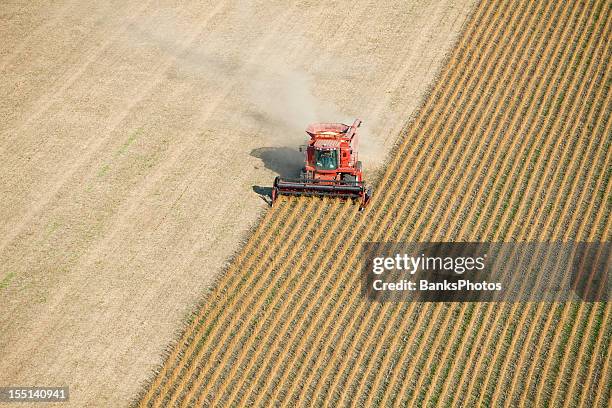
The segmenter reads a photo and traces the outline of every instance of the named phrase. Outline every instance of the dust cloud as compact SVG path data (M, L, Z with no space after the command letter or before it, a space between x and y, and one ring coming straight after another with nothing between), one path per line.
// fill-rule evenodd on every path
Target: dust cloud
M211 81L216 85L230 83L235 84L231 92L240 98L240 103L234 106L260 143L261 148L268 152L288 152L285 148L296 149L305 143L308 137L304 132L307 125L313 122L340 122L350 125L356 117L343 111L331 100L318 97L314 91L317 80L317 73L309 72L293 63L296 53L320 52L315 45L303 47L309 43L303 33L295 30L285 36L273 39L270 43L274 48L275 58L247 59L241 50L250 42L257 46L261 39L249 29L254 10L252 2L239 2L224 25L228 31L224 33L224 41L202 41L186 46L188 34L185 22L171 10L159 10L157 14L128 25L126 40L136 49L151 48L160 53L173 56L175 70L178 76L193 81ZM380 160L384 155L385 149L380 140L370 133L368 119L363 114L359 116L364 122L360 130L360 158L366 167L380 164ZM303 163L303 154L293 154L283 158L273 158L278 162L283 162L291 169L300 168ZM299 50L295 50L295 44L303 44Z

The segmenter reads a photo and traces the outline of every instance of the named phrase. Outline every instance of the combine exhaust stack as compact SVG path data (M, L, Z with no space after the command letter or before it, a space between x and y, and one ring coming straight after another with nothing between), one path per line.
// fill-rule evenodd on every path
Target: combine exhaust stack
M306 132L310 137L305 153L305 165L302 171L302 177L298 179L276 177L272 191L272 204L279 195L308 196L329 196L338 198L359 200L360 208L364 208L371 195L371 190L367 188L362 178L362 170L361 163L358 159L358 142L357 129L362 123L357 118L351 126L339 123L317 123L309 125Z

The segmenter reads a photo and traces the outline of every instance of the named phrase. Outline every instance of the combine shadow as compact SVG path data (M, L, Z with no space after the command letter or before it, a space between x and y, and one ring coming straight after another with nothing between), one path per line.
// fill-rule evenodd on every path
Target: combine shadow
M256 185L252 186L253 191L261 197L267 204L271 206L272 204L272 188L270 187L264 187Z
M297 148L283 147L263 147L251 151L250 155L263 161L265 167L271 170L284 178L295 178L299 177L300 170L303 166L304 158L304 154L298 151Z
M298 151L297 148L281 147L263 147L251 151L250 155L261 160L266 168L271 170L283 178L298 178L304 161L304 154ZM254 192L258 194L264 201L270 205L272 204L272 188L259 186L256 185L252 187ZM273 184L271 179L270 184Z

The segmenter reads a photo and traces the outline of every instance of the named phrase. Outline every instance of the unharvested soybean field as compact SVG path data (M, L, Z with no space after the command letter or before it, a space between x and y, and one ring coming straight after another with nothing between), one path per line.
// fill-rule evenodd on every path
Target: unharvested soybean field
M612 335L611 309L606 302L526 303L372 303L361 297L360 247L363 241L608 241L610 237L610 60L611 4L603 0L577 2L500 0L478 4L425 103L399 136L368 208L361 214L353 204L325 199L283 198L271 209L205 299L139 398L140 406L265 405L280 402L287 406L404 406L408 405L517 406L608 406L610 399L610 342Z

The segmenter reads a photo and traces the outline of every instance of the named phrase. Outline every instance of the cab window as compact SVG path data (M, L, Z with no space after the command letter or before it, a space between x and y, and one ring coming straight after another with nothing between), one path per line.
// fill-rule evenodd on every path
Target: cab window
M315 167L320 170L333 170L338 168L338 150L315 150Z

